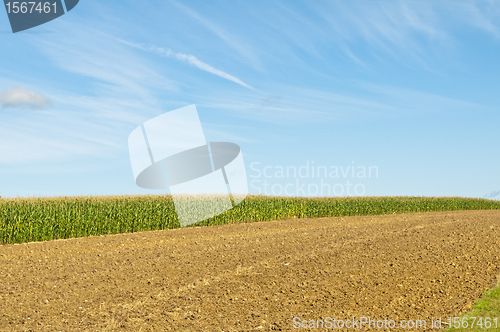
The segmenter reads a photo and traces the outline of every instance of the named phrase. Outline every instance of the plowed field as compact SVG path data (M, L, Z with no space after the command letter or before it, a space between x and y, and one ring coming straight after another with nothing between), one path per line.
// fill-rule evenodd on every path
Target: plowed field
M0 331L295 331L293 317L309 321L323 318L350 319L363 316L378 319L406 320L426 319L430 331L431 318L454 316L469 309L485 290L495 283L500 273L500 211L463 211L400 215L286 220L280 221L193 228L0 246Z

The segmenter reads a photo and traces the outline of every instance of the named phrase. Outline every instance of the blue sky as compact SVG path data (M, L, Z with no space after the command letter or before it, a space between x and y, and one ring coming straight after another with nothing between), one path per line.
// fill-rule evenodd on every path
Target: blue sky
M500 3L493 1L356 1L224 1L171 1L83 0L71 12L49 23L12 35L6 12L0 9L0 92L5 97L0 109L0 196L104 195L162 193L157 190L144 190L134 184L126 140L134 128L155 116L191 104L196 104L207 140L233 142L240 145L246 165L250 192L278 194L288 185L288 194L322 195L314 187L327 184L338 189L333 195L347 195L347 182L358 187L359 195L463 196L499 198L500 133L497 129L500 119ZM281 176L279 167L297 169L313 165L339 171L338 177ZM5 100L7 92L20 88L45 101L33 106L10 104ZM354 165L356 172L363 168L376 167L377 177L348 176Z

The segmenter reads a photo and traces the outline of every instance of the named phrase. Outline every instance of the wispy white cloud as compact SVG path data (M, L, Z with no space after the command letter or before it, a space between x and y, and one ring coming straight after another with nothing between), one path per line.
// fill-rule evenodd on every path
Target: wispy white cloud
M180 53L173 53L172 51L163 49L157 47L156 52L162 53L166 55L173 54L177 59L186 61L200 69L216 75L222 78L232 81L245 87L250 89L255 90L253 87L245 83L239 79L231 75L213 67L201 61L192 55L188 55Z
M0 163L14 165L39 162L54 163L75 158L113 158L117 155L128 158L126 154L126 139L131 129L148 119L166 110L180 107L170 100L159 98L177 90L177 83L162 76L163 71L169 72L169 68L161 65L161 61L154 62L146 56L117 41L114 37L94 31L73 26L67 28L73 32L66 39L64 35L56 42L49 38L38 38L33 40L36 49L40 50L42 55L47 57L52 71L63 77L80 83L62 85L56 80L45 80L44 95L49 96L53 106L51 110L44 113L38 112L36 117L17 117L12 114L4 114L3 123L9 123L9 127L0 125L0 142L13 142L9 144L0 144ZM201 61L196 57L159 48L146 50L147 51L188 63L200 69L250 89L254 88L240 80ZM20 85L18 81L6 81L2 79L0 87Z
M326 23L325 31L330 30L329 38L324 38L325 42L335 41L346 51L352 50L341 45L367 45L372 54L388 55L402 62L407 62L411 61L424 66L432 62L432 57L437 57L443 54L442 50L454 46L464 38L460 38L461 29L477 28L500 39L500 3L496 1L472 1L468 0L450 1L401 1L383 0L375 2L314 2L310 4L316 14L317 25L321 26ZM364 57L370 54L363 48ZM355 60L358 56L354 58L349 54L345 54Z
M201 108L207 108L219 112L223 112L228 116L260 122L279 124L334 123L341 121L356 121L356 119L377 119L384 118L389 120L406 116L429 116L435 114L457 114L463 112L478 111L491 111L492 107L482 104L425 91L357 81L349 83L357 88L352 92L339 92L334 89L320 89L300 87L283 84L275 84L263 88L270 93L265 96L242 92L229 94L222 92L218 94L200 95L200 101L196 104Z
M31 91L23 87L16 87L14 88L7 88L4 92L0 93L0 105L4 107L20 108L29 108L33 109L49 107L51 104L50 100L42 94Z
M21 123L13 124L11 123L9 127L0 126L0 141L5 142L9 142L9 144L0 144L0 164L11 165L38 162L58 162L65 159L69 156L94 157L98 156L104 158L109 151L102 148L102 143L88 141L83 139L79 139L73 135L59 135L59 133L48 135L44 132L47 128L37 127L36 124ZM53 128L57 131L58 128Z
M453 4L455 9L458 14L460 21L473 27L484 31L492 35L496 38L500 38L500 4L496 1L461 1Z
M126 99L137 98L144 100L154 100L154 91L159 89L164 90L176 90L176 82L161 75L155 65L151 64L143 57L139 56L120 43L99 31L83 28L79 32L76 25L70 28L74 34L57 41L48 38L38 39L34 42L50 60L58 67L68 72L92 79L91 83L93 90L99 95L109 97L117 97Z
M192 55L174 52L168 48L164 48L153 45L147 46L143 44L139 44L125 41L122 40L122 42L132 47L146 51L152 52L161 56L174 58L178 60L183 61L195 66L199 69L210 73L216 75L220 77L238 84L252 90L256 90L256 89L237 78L200 60L196 57Z
M424 2L381 1L381 2L352 3L330 2L325 5L314 4L315 10L319 16L332 30L332 39L337 41L343 50L348 51L346 55L356 61L359 56L350 52L353 48L346 48L341 45L354 45L365 44L373 54L384 54L400 61L405 62L409 59L421 65L425 64L434 54L428 51L433 43L442 45L448 41L449 35L443 27L436 11L432 3ZM365 52L364 57L368 56Z
M222 28L218 25L203 17L198 13L194 10L184 5L172 0L171 3L177 7L190 16L217 36L224 41L228 45L249 61L256 69L262 70L262 66L256 54L252 51L250 47L242 42L242 38L234 36L230 33Z
M488 105L471 102L466 100L437 94L430 92L413 89L372 83L362 82L356 82L360 89L367 91L370 95L374 95L381 101L388 104L393 105L393 109L398 110L399 113L417 114L432 113L443 113L451 111L458 112L461 110L472 110L491 109Z
M117 160L128 160L126 145L126 140L130 131L145 120L158 114L166 103L158 96L176 89L175 82L164 77L155 65L129 48L99 33L77 24L65 26L70 33L61 35L57 41L52 38L41 36L31 39L33 52L39 51L38 56L43 59L51 75L41 74L36 78L26 77L29 90L42 91L46 99L51 101L52 107L48 110L32 113L28 116L20 116L11 112L0 112L0 163L10 165L38 163L53 164L75 160ZM22 86L19 81L0 78L0 90L10 86ZM46 105L39 96L35 98L23 91L40 105ZM6 102L12 103L12 93L8 93L8 98L2 98L2 105ZM30 87L40 83L44 84L43 89ZM14 71L11 76L16 77Z

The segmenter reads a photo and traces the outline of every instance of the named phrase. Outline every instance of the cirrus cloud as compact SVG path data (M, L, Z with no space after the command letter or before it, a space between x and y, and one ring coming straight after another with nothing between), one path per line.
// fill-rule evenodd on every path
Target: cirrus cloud
M7 88L4 92L0 93L0 104L2 107L25 108L25 107L33 109L49 107L51 104L50 100L41 94L28 90L23 87L16 87L14 88Z

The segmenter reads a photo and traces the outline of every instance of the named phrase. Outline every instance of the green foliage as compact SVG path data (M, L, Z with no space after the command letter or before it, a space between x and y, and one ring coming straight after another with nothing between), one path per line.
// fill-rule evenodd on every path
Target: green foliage
M0 243L19 243L133 232L179 228L180 224L176 214L172 197L168 195L159 196L125 196L37 198L0 199ZM306 218L374 215L419 212L466 210L481 210L500 209L500 202L486 199L415 197L366 197L320 198L249 196L241 204L222 214L191 226L201 226L260 221L266 221L290 218Z
M493 289L486 291L482 298L477 302L475 304L470 312L460 317L462 321L467 321L468 325L467 327L460 323L455 324L458 328L453 327L453 322L451 327L447 331L500 331L500 281Z

